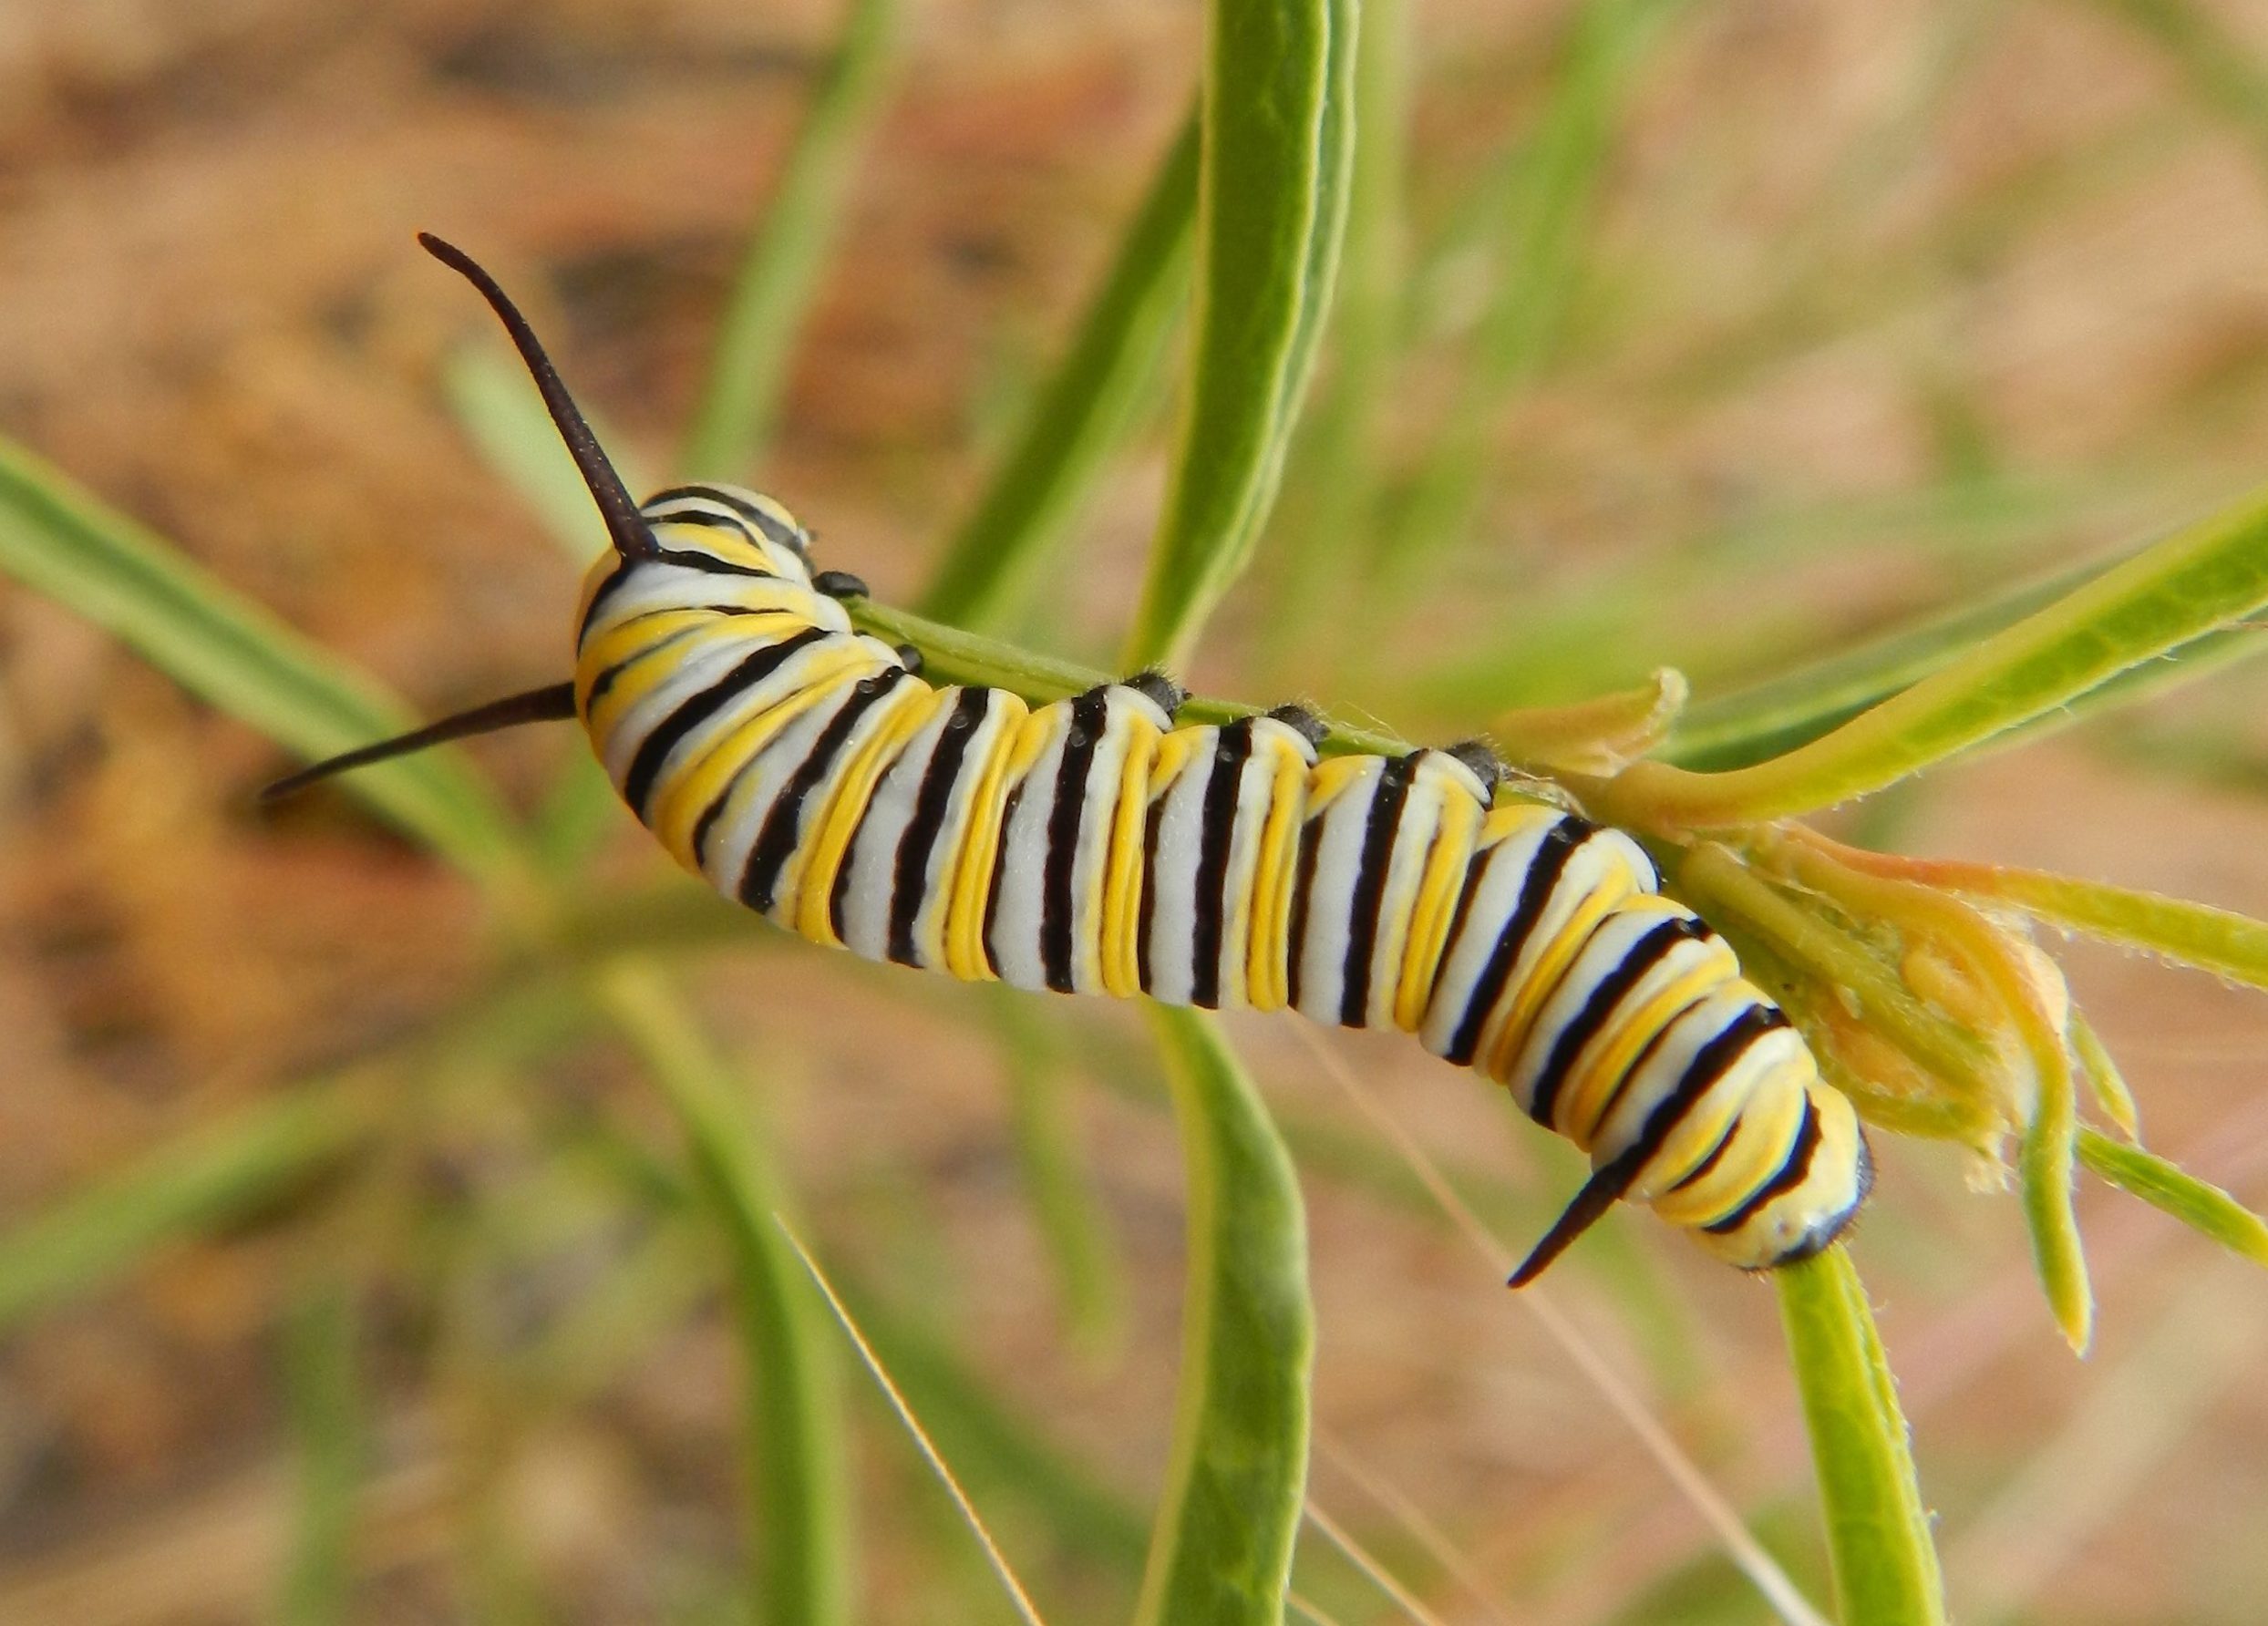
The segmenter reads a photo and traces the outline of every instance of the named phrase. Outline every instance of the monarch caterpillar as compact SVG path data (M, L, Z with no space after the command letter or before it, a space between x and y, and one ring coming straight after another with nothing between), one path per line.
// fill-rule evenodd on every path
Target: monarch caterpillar
M774 500L731 486L679 486L634 504L522 316L489 273L452 245L421 235L426 249L471 282L504 322L596 501L613 543L583 584L574 677L319 763L267 787L273 798L343 770L473 734L543 719L579 718L623 799L681 864L721 891L812 942L965 979L1213 1007L1285 1008L1341 1026L1398 1026L1438 1055L1503 1083L1525 1111L1590 1154L1593 1175L1511 1279L1529 1281L1617 1199L1641 1200L1732 1264L1760 1271L1816 1254L1843 1230L1868 1194L1872 1165L1857 1117L1778 1007L1743 977L1730 947L1687 908L1661 895L1653 863L1631 838L1541 804L1494 800L1504 769L1483 746L1321 757L1322 724L1294 705L1222 726L1174 726L1183 691L1154 672L1037 707L1000 688L931 686L915 651L856 633L840 601L865 593L856 577L812 570L809 533Z

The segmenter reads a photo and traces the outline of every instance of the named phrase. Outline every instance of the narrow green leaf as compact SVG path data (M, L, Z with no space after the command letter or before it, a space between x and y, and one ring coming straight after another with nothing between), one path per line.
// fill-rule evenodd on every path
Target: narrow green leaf
M219 1229L274 1201L281 1193L315 1178L355 1147L369 1122L368 1103L336 1085L308 1085L208 1123L74 1190L48 1209L0 1234L0 1334L55 1302L98 1291L170 1240Z
M820 1307L772 1216L785 1206L785 1195L764 1153L762 1137L737 1079L661 979L644 967L618 962L601 975L598 990L610 1014L668 1096L690 1144L715 1223L727 1241L734 1270L736 1314L747 1366L746 1466L751 1492L747 1539L761 1619L776 1626L840 1621L850 1619L846 1438L837 1378Z
M1193 117L1172 142L1054 376L1035 400L1013 448L954 535L918 609L928 617L971 628L997 627L1021 606L1041 561L1065 533L1147 397L1171 326L1187 294L1189 251L1196 202L1199 139Z
M2070 1013L2067 1023L2074 1057L2088 1083L2100 1108L2130 1143L2139 1141L2139 1108L2131 1091L2115 1060L2090 1023L2075 1006Z
M1493 253L1500 268L1464 377L1394 534L1393 575L1407 580L1463 534L1477 513L1490 463L1491 435L1506 398L1541 372L1550 360L1582 270L1585 240L1627 91L1659 24L1673 7L1664 0L1590 0L1574 15L1552 75L1550 98L1531 129L1512 148L1494 181L1488 210L1495 226Z
M1405 201L1411 77L1407 58L1409 23L1405 0L1366 0L1362 8L1352 96L1356 139L1348 170L1344 249L1328 333L1333 356L1321 398L1310 411L1290 453L1292 471L1271 525L1275 564L1268 581L1270 614L1259 631L1271 664L1317 654L1305 633L1349 608L1343 596L1353 586L1348 567L1373 522L1382 461L1378 441L1388 376L1397 351L1407 270Z
M1182 662L1202 621L1243 568L1273 498L1335 261L1351 142L1332 98L1345 96L1352 67L1351 0L1217 0L1210 6L1197 229L1197 295L1191 377L1170 487L1130 643L1134 662Z
M2013 906L2036 918L2105 940L2134 946L2252 986L2268 988L2268 923L2207 905L2055 874L1976 863L1914 860L1915 876L1959 890Z
M838 232L856 161L881 108L898 32L898 0L850 0L840 41L819 84L728 298L706 389L680 458L680 467L700 479L745 479L758 460L774 427L794 339Z
M2043 581L2021 584L1984 602L1923 619L1751 687L1694 704L1678 718L1663 756L1684 768L1712 773L1750 766L1809 743L1922 679L1995 634L2102 573L2103 567L2091 564Z
M2137 1147L2119 1142L2091 1128L2081 1127L2077 1138L2078 1158L2098 1177L2159 1209L2201 1234L2256 1262L2268 1266L2268 1223L2223 1190L2187 1173L2169 1160Z
M1155 1523L1137 1626L1279 1622L1304 1495L1314 1317L1307 1290L1304 1215L1292 1164L1253 1087L1211 1024L1199 1013L1160 1008L1150 1015L1168 1055L1189 1187L1182 1353L1173 1455Z
M366 1422L357 1371L356 1344L358 1323L352 1290L345 1281L334 1278L319 1281L291 1308L284 1329L284 1350L286 1405L298 1450L298 1494L294 1531L278 1614L286 1626L330 1626L350 1619L354 1577L351 1547L356 1494L367 1460Z
M0 568L118 637L162 672L238 719L311 758L339 752L415 726L409 711L375 682L239 595L139 524L105 504L22 448L0 440ZM477 877L502 882L517 870L517 839L501 806L458 753L445 748L375 767L343 782L403 828Z
M1027 1408L996 1392L938 1337L851 1280L838 1281L861 1328L943 1456L974 1485L993 1484L1014 1493L1046 1521L1059 1544L1131 1574L1142 1564L1146 1536L1143 1513L1125 1496L1034 1430Z
M1356 152L1356 81L1363 7L1355 0L1327 0L1326 52L1315 144L1314 214L1309 227L1297 318L1284 367L1285 386L1277 402L1278 420L1274 430L1275 463L1247 539L1247 551L1264 523L1281 467L1303 407L1316 354L1335 304L1338 273L1350 211Z
M441 380L447 404L483 463L531 505L545 533L572 562L585 567L607 544L606 534L583 482L519 358L500 336L487 333L453 347L443 359ZM594 423L600 443L620 465L616 439ZM634 494L644 489L624 478Z
M1026 998L1015 990L992 990L1003 1056L1008 1075L1015 1144L1028 1199L1054 1269L1072 1330L1090 1353L1099 1353L1116 1340L1124 1310L1124 1288L1108 1222L1099 1205L1067 1111L1063 1057Z
M2184 76L2191 94L2201 105L2222 118L2253 147L2256 160L2268 164L2268 71L2245 37L2227 27L2211 9L2186 0L2097 0L2104 10L2125 20L2152 40Z
M463 345L450 355L444 370L445 391L454 415L483 462L533 509L544 532L577 568L587 567L607 544L589 493L517 355L499 339ZM588 753L578 751L549 790L532 819L532 843L539 861L550 874L570 873L582 864L619 818L620 802L611 784ZM653 489L622 444L586 404L584 410L627 488L634 493Z
M1641 763L1610 784L1598 808L1604 816L1649 827L1706 828L1782 818L1830 807L1877 789L2047 714L2119 675L2232 624L2268 602L2268 500L2256 495L2236 507L2184 529L1997 634L1974 650L1829 734L1779 758L1727 773L1704 776L1658 763Z
M1908 1432L1864 1290L1845 1248L1839 1244L1811 1260L1772 1271L1809 1431L1825 1521L1842 1626L1932 1626L1945 1620L1941 1571L1912 1459Z
M2038 1274L2053 1313L2075 1352L2084 1355L2091 1341L2093 1302L2073 1200L2073 1162L2077 1125L2075 1079L2067 1058L2060 1066L2037 1066L2038 1096L2033 1117L2021 1144L2019 1168L2023 1202Z

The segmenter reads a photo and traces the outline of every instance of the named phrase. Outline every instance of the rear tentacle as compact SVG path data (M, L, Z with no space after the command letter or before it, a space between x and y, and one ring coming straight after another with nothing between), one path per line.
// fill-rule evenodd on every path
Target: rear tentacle
M287 798L336 774L416 752L443 743L538 722L571 719L576 713L573 685L571 681L514 695L468 709L398 736L368 745L318 762L267 785L257 795L263 805Z

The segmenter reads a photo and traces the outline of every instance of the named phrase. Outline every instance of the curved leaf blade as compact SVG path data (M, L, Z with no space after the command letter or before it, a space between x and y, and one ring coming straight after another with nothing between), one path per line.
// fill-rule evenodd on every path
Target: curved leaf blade
M282 1343L285 1402L297 1449L295 1527L284 1569L275 1616L287 1626L331 1626L351 1619L356 1493L370 1456L365 1385L357 1359L360 1322L351 1281L343 1275L325 1275L304 1288L286 1314Z
M792 345L836 236L858 156L882 105L898 31L898 0L851 0L841 39L820 83L728 297L700 407L687 434L679 466L698 479L746 479L770 437L787 377Z
M1813 1259L1772 1271L1814 1456L1842 1626L1941 1626L1945 1619L1942 1574L1914 1471L1907 1428L1865 1292L1844 1246L1837 1245Z
M2205 904L2046 872L1956 860L1903 859L1914 878L2008 905L2036 918L2109 942L2130 945L2253 987L2268 988L2268 922Z
M747 1368L746 1469L750 1489L747 1542L752 1566L751 1589L765 1621L815 1626L850 1620L849 1486L839 1385L821 1316L795 1254L773 1218L786 1200L733 1073L660 978L644 966L620 962L603 973L599 989L608 1011L675 1106L694 1154L713 1220L729 1246L737 1324Z
M373 680L212 577L176 549L21 447L0 440L0 569L111 633L159 669L222 710L310 758L331 755L415 726L410 711ZM399 827L476 877L500 881L517 868L519 841L503 807L459 754L445 748L373 767L343 782Z
M1130 429L1158 369L1169 331L1185 298L1197 190L1199 141L1197 122L1190 119L1170 146L1059 366L1034 402L1016 442L952 539L918 609L925 616L973 629L997 625L1018 607L1040 561L1064 534L1114 451Z
M2078 1131L2077 1150L2080 1161L2105 1180L2139 1198L2232 1251L2268 1266L2268 1223L2225 1191L2191 1175L2165 1158L2084 1127Z
M1136 1621L1138 1626L1228 1625L1281 1621L1294 1543L1304 1504L1314 1331L1307 1285L1304 1212L1290 1159L1252 1084L1209 1021L1191 1010L1156 1009L1152 1020L1167 1055L1189 1185L1182 1359L1172 1462L1158 1514Z
M1181 661L1201 623L1248 561L1279 479L1289 429L1313 355L1343 228L1351 134L1343 112L1352 85L1353 0L1218 0L1210 9L1197 223L1197 293L1192 371L1170 489L1130 644L1136 661Z
M1603 787L1602 812L1649 827L1715 828L1812 812L1858 798L2045 716L2134 670L2228 628L2268 602L2268 497L2256 496L2177 532L1985 641L1982 645L1818 739L1778 758L1724 773L1703 775L1654 762L1639 764Z

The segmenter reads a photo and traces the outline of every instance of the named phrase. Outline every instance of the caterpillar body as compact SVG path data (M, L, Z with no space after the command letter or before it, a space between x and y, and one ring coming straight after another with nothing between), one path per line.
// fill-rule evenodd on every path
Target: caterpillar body
M1504 1084L1521 1108L1589 1154L1593 1176L1513 1279L1525 1282L1617 1199L1642 1201L1734 1265L1762 1270L1815 1254L1845 1228L1871 1186L1869 1149L1849 1100L1823 1081L1804 1042L1706 922L1660 892L1653 863L1630 838L1552 808L1494 797L1502 769L1477 746L1394 756L1318 755L1325 730L1296 706L1221 725L1175 726L1180 689L1153 673L1036 707L1005 689L929 684L915 654L855 631L840 600L864 592L852 577L812 571L809 534L770 498L725 485L674 487L637 508L623 489L530 331L490 277L459 252L428 237L427 247L476 283L511 331L596 498L614 544L584 582L573 678L305 769L274 791L405 750L537 717L577 717L621 797L678 862L716 890L809 941L875 959L1030 989L1299 1014L1325 1024L1405 1030L1435 1055Z

